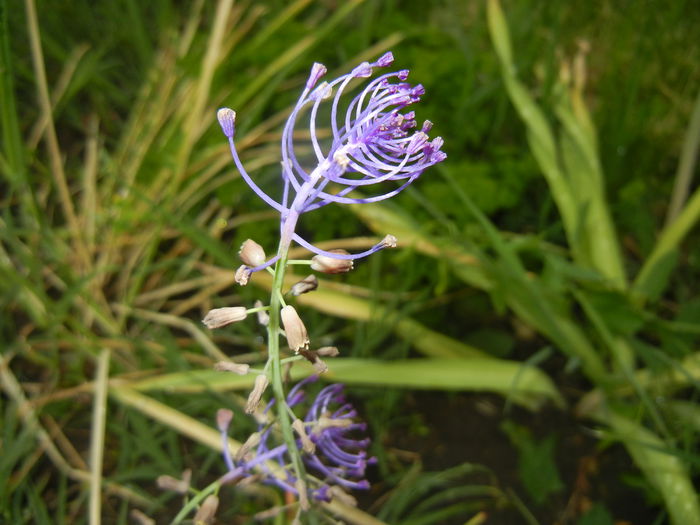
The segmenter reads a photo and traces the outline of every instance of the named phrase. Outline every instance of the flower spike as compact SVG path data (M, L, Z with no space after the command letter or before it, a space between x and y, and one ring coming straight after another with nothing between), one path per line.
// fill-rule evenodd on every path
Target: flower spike
M385 73L366 81L365 87L341 109L341 100L346 100L352 79L370 79L374 68L386 68L394 62L394 55L389 51L373 62L365 62L353 68L351 72L329 81L319 82L326 73L325 65L314 63L303 90L284 127L281 140L283 193L280 201L275 200L257 186L243 168L234 146L235 112L227 108L220 109L217 115L223 131L229 140L232 156L241 175L254 192L281 214L281 247L288 247L294 241L317 254L343 260L362 258L386 246L380 244L360 254L336 256L315 248L295 233L296 225L301 215L332 203L364 203L377 202L397 195L420 176L425 169L445 160L446 154L440 150L444 141L438 137L431 141L428 136L432 123L426 120L420 129L416 129L415 113L406 108L420 100L426 91L421 84L413 86L406 82L409 70ZM317 163L314 169L308 170L297 157L294 136L300 125L301 115L307 113L310 141ZM238 271L237 282L245 284L251 274L269 266L277 259L264 263L257 259ZM329 127L332 133L332 140L326 145L318 138L317 129ZM330 105L330 122L319 122L321 105L327 101ZM364 190L363 194L355 194L355 190ZM395 183L393 188L386 185Z

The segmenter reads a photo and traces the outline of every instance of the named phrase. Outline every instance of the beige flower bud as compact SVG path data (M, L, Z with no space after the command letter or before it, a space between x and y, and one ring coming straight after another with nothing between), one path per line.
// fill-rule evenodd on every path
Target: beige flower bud
M156 525L156 522L138 509L132 509L129 514L132 520L138 525Z
M281 309L281 317L289 347L296 353L298 353L300 349L308 349L309 341L307 331L302 321L293 306L288 305Z
M190 488L191 476L192 472L190 469L186 469L182 474L182 479L177 479L168 475L162 475L157 478L157 485L160 489L173 491L182 494L186 494Z
M269 314L264 310L259 310L255 313L257 314L258 323L263 326L267 326L269 323ZM264 306L261 300L256 300L254 304L254 308L260 308Z
M234 278L237 283L242 286L246 286L252 273L250 269L246 265L242 265L236 270Z
M239 375L245 375L248 373L250 366L247 364L240 364L230 361L220 361L214 364L214 369L218 371L223 371L232 372Z
M244 307L224 307L211 310L207 313L202 322L208 329L214 329L222 327L235 322L238 322L245 319L247 315L247 309Z
M324 413L314 424L312 431L312 434L316 435L320 435L324 431L330 428L338 427L342 428L350 426L353 422L350 418L335 418L329 417L331 413Z
M268 378L266 374L259 374L255 379L253 390L250 393L246 404L245 411L246 413L251 414L256 410L261 399L262 395L269 383Z
M279 515L285 508L281 506L276 506L271 508L264 511L259 512L253 515L253 519L257 521L262 521L270 519L275 517Z
M320 348L316 350L316 354L320 356L331 357L335 357L339 355L339 350L337 347L331 346L326 346Z
M248 438L242 445L236 453L234 457L235 461L238 462L244 459L247 454L260 443L261 436L260 432L253 432Z
M291 287L290 293L294 296L298 296L302 294L310 292L317 289L318 285L318 280L315 275L310 275L295 284Z
M234 414L231 410L227 409L219 409L216 416L217 426L218 429L223 432L227 431L232 419Z
M324 273L331 274L346 273L353 269L353 260L338 259L323 255L315 255L311 260L311 269ZM339 249L329 251L336 254L347 255L350 253L345 250Z
M313 366L317 374L322 374L328 371L328 367L325 362L318 357L317 356L314 362L313 361Z
M266 256L262 247L258 243L248 238L241 246L239 253L240 258L247 266L254 267L262 265L266 260Z
M295 419L292 425L293 429L296 431L300 438L302 443L302 448L306 453L313 454L316 448L315 444L310 439L307 434L304 426L304 422L299 419Z
M209 494L205 499L195 514L193 521L195 525L209 525L213 523L217 509L219 504L219 500L217 496L213 494Z
M297 352L301 355L311 363L318 374L324 373L328 371L328 367L318 356L316 352L311 351L303 349L301 349Z
M397 245L397 239L395 236L391 235L387 235L382 239L381 244L384 248L395 248Z
M344 491L341 487L336 485L332 485L328 491L332 499L336 499L346 505L353 507L357 507L357 500L351 495Z

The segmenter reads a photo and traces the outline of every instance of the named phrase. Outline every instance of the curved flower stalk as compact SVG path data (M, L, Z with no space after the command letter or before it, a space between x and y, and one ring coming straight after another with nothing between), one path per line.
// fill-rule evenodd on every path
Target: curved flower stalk
M376 458L367 458L366 449L370 442L368 438L358 438L366 429L366 424L355 420L357 412L345 398L343 384L331 384L322 389L313 401L303 421L297 418L294 425L298 438L295 443L296 448L304 451L302 458L308 470L307 479L300 484L295 472L290 467L290 455L287 443L275 444L272 427L261 423L254 437L237 458L232 457L228 445L228 430L233 413L224 409L219 411L218 424L221 435L224 460L228 468L227 481L238 481L251 476L257 476L261 482L277 486L295 495L302 501L309 499L328 501L334 496L341 496L344 491L352 489L369 489L369 483L364 477L367 466L376 462ZM303 387L319 377L311 375L291 389L285 400L288 407L292 408L304 402L306 397ZM272 461L279 467L273 471L269 466ZM274 398L267 406L266 411L276 402Z
M446 155L441 149L443 141L439 136L430 141L427 134L433 125L427 120L417 132L415 114L405 108L419 101L424 92L422 85L412 86L405 82L410 71L404 70L383 74L368 82L362 91L354 97L342 112L340 101L348 90L352 80L372 77L375 68L385 68L394 62L390 51L373 63L362 63L350 72L329 82L318 82L326 72L325 66L316 63L312 68L304 89L285 125L281 140L283 192L280 200L273 199L254 182L242 165L235 146L235 112L228 108L219 109L217 116L223 131L229 140L231 153L240 174L257 195L281 214L281 232L280 251L286 253L292 240L316 254L339 260L359 259L396 243L394 238L386 239L365 252L350 254L320 250L294 232L300 215L332 203L364 203L375 202L395 196L420 176L425 169L445 159ZM309 113L308 128L317 165L310 171L306 170L295 154L293 134L304 109ZM324 102L330 103L330 128L333 136L330 145L324 148L317 136L319 109ZM282 256L279 252L275 257L254 267L248 267L247 275L271 265ZM379 185L374 194L360 197L350 196L354 189L368 190ZM399 186L388 189L382 183L393 182Z

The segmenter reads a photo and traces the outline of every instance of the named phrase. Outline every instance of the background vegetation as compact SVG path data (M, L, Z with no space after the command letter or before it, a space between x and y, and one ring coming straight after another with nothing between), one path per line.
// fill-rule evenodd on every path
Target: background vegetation
M601 0L585 2L495 1L203 2L44 2L0 1L0 108L2 119L0 166L0 411L0 521L14 523L130 523L136 510L160 523L170 522L185 503L179 496L156 489L156 477L192 469L192 486L201 488L223 473L213 419L219 406L236 410L235 437L243 440L253 427L240 410L251 379L224 377L210 369L223 356L250 363L261 362L261 331L251 322L213 335L198 322L211 306L251 305L269 283L261 278L245 289L232 285L238 245L251 236L271 251L277 241L277 220L239 179L215 122L215 109L224 104L238 110L240 152L251 173L272 192L277 181L280 128L314 60L326 64L332 76L389 49L427 91L417 117L432 119L450 157L389 205L326 209L302 221L306 236L333 248L366 246L388 232L399 237L400 249L372 257L344 277L323 279L319 291L299 299L312 340L341 347L327 379L345 382L370 426L377 463L371 492L359 496L359 511L335 509L346 522L429 523L700 523L694 480L697 476L700 309L697 233L700 199L693 177L700 138L700 8L691 0L668 3ZM253 486L225 488L218 517L222 523L247 523L252 515L283 502L283 494Z

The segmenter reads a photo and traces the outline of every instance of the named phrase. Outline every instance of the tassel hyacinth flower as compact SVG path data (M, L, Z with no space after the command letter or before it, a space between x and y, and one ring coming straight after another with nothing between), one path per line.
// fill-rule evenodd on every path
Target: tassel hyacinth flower
M304 421L296 419L290 407L299 403L303 394L298 385L285 395L279 334L285 335L291 354L283 362L308 361L318 374L328 369L321 357L338 355L337 347L326 347L313 351L306 328L295 308L284 299L313 291L319 282L311 276L297 284L287 297L283 292L285 270L288 264L310 264L312 270L330 274L345 273L352 269L354 260L397 245L396 237L389 235L366 251L353 254L341 249L327 251L319 249L295 232L301 216L331 203L372 203L393 197L405 189L429 167L446 159L440 136L430 140L428 134L433 124L426 120L419 128L410 106L419 101L424 92L423 86L407 84L408 69L374 75L376 69L389 67L393 62L393 54L387 53L374 62L363 62L349 73L329 81L321 81L327 69L319 63L314 64L302 91L285 124L281 141L281 196L274 198L260 188L245 170L235 146L236 113L230 108L220 108L216 115L230 146L231 155L241 176L257 195L280 214L280 239L276 254L268 259L263 248L252 240L246 240L239 253L244 264L235 272L235 281L244 286L254 272L266 269L273 274L269 305L258 304L253 308L233 307L216 309L205 317L205 324L212 329L242 320L254 312L267 328L267 359L264 370L250 370L258 375L246 407L248 413L255 412L268 383L272 388L277 415L274 425L281 433L283 444L271 446L271 424L252 435L238 458L232 458L227 447L228 411L223 411L219 418L230 479L247 476L254 469L266 473L266 479L297 496L299 512L305 511L314 499L349 498L345 490L368 487L364 476L366 439L355 440L353 434L364 429L363 424L352 422L356 412L342 400L342 386L332 385L323 389L312 405ZM295 133L303 125L308 133L312 159L308 164L295 147ZM292 241L315 254L311 261L287 261ZM218 363L218 370L245 373L249 371L234 363ZM281 477L265 470L270 461L278 463L282 473ZM255 456L248 460L245 450L255 451ZM334 403L342 404L337 410L329 408Z

